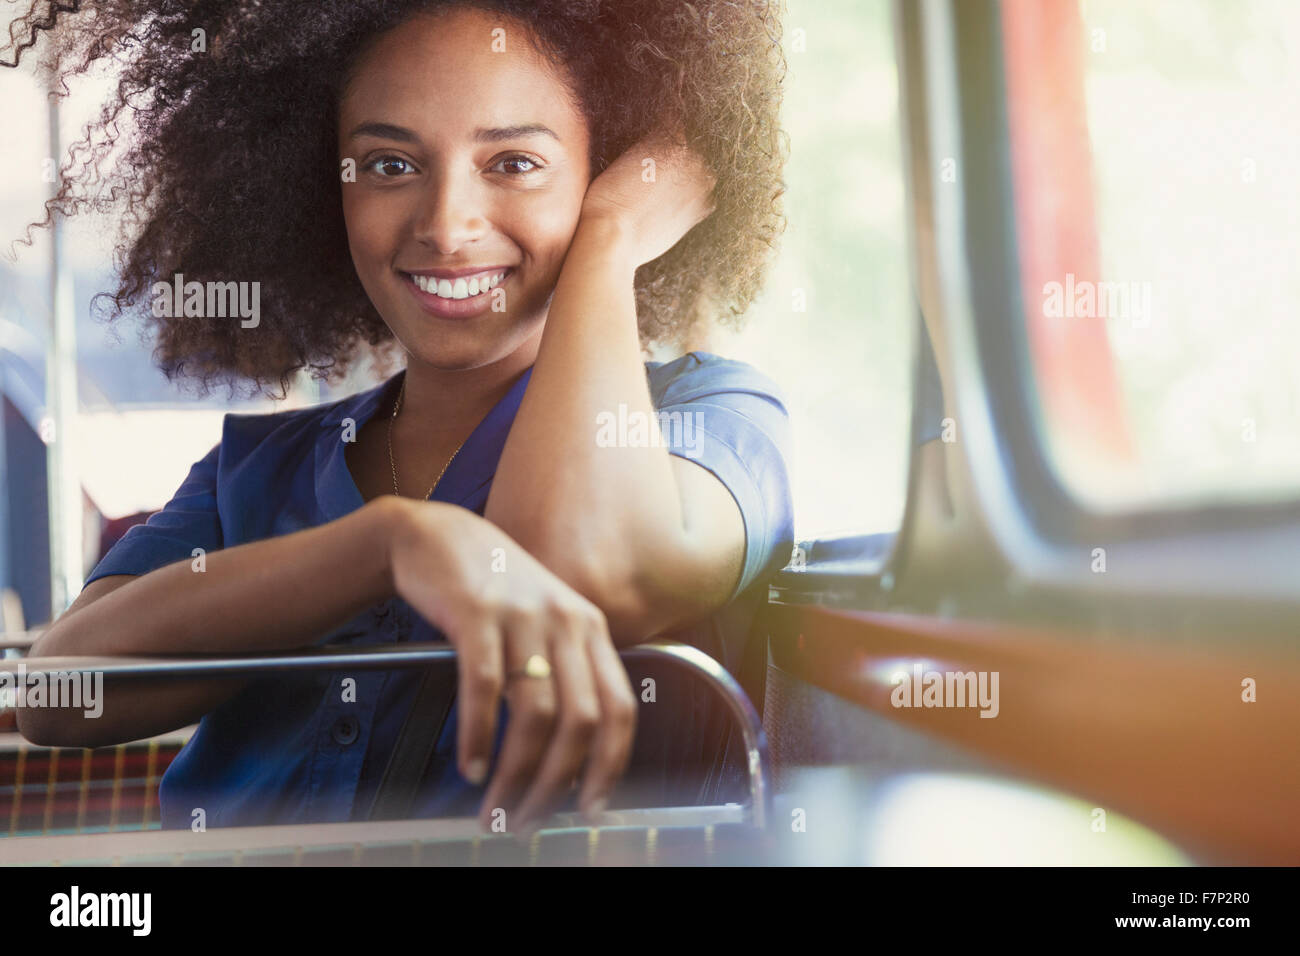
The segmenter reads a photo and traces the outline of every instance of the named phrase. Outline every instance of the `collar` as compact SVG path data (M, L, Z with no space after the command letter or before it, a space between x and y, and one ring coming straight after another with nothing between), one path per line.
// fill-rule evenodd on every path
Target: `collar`
M481 513L502 451L531 376L531 366L520 375L505 394L473 430L447 468L431 500L455 503ZM405 374L404 370L379 385L340 401L327 409L321 417L322 434L317 446L317 497L328 521L338 518L362 506L364 502L347 467L344 443L338 439L343 421L350 418L358 430L396 394Z

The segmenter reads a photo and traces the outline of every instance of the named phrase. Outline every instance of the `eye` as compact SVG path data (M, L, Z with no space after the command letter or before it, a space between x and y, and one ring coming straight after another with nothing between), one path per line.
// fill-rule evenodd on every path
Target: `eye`
M510 154L497 161L490 169L495 170L505 167L502 171L512 176L519 176L540 170L543 166L539 160L524 154Z
M395 179L414 171L413 165L410 161L396 155L384 155L371 160L365 164L364 169L373 172L381 178Z

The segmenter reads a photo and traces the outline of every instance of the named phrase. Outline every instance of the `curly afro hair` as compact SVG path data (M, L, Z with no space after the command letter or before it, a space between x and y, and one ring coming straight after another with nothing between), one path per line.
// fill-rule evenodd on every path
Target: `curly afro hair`
M363 346L390 348L393 337L363 290L350 259L342 210L335 122L338 97L351 64L368 41L418 12L462 4L498 13L527 25L538 50L567 68L592 131L592 176L647 133L658 118L676 117L717 178L714 212L662 257L639 268L634 285L643 345L681 345L701 323L736 326L759 291L777 238L784 229L782 172L789 146L777 120L785 72L779 0L260 0L106 0L93 4L39 0L9 27L9 67L45 38L51 49L41 63L61 80L107 63L117 70L117 91L68 153L59 189L36 228L88 208L120 214L123 230L116 254L117 284L109 320L134 312L153 327L155 360L169 379L185 378L206 392L214 382L285 391L300 368L328 381L344 375ZM240 276L261 281L261 323L255 336L220 318L153 317L147 293L177 273L201 282ZM117 145L123 119L132 124L120 150ZM193 50L200 27L207 41L204 53ZM107 176L98 167L116 151Z

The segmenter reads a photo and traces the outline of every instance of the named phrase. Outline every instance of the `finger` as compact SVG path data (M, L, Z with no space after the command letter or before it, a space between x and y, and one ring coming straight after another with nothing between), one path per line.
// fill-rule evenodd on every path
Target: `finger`
M480 820L485 828L491 825L493 811L500 809L506 811L507 830L519 829L513 812L546 753L558 714L558 697L553 678L544 679L511 675L523 671L528 658L537 653L549 661L545 624L536 616L527 616L510 623L505 637L504 654L507 670L505 694L508 710L507 728L499 762L480 808Z
M590 657L601 701L602 721L591 746L589 760L579 798L579 808L593 818L604 810L617 783L626 769L632 753L637 719L637 699L624 666L606 630L590 641Z
M458 656L458 737L457 746L459 771L471 784L480 785L486 778L494 741L504 678L502 649L503 635L494 623L483 623L462 631L455 642Z
M587 647L592 625L589 620L570 619L560 623L552 633L550 643L557 689L559 693L559 720L549 748L517 814L522 827L544 819L567 797L572 784L581 771L601 719L600 701Z

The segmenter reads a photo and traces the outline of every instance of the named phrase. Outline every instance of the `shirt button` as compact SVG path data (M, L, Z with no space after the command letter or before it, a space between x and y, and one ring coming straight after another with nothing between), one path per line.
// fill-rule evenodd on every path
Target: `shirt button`
M375 608L375 615L378 620L383 621L389 616L391 609L390 602L386 601Z
M358 721L354 717L345 716L339 718L334 724L331 732L334 740L339 744L345 746L349 745L357 739L359 731Z

